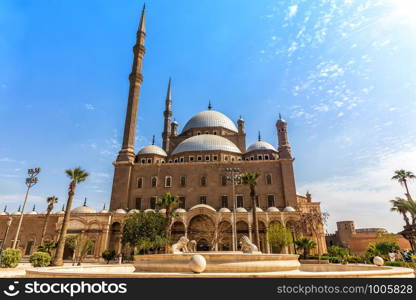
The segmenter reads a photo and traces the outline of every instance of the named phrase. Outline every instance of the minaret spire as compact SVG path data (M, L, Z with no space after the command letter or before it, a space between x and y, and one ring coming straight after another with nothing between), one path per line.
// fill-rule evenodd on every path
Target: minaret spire
M167 152L169 152L170 145L171 128L172 108L172 95L171 86L172 82L170 77L168 83L167 93L165 101L164 122L164 129L162 134L163 142L162 148Z
M258 131L258 141L261 141L261 133L262 132Z
M152 145L155 145L155 135L153 135L152 141Z
M145 31L145 6L143 6L139 25L136 37L136 43L133 49L134 56L132 70L129 76L130 85L129 89L128 102L125 123L122 147L117 158L117 161L126 161L133 162L135 155L134 151L138 108L141 85L143 80L142 71L142 64L145 51L144 43L146 34Z
M84 201L84 202L83 206L87 206L87 198L85 196Z
M211 110L212 109L211 100L209 100L208 109L209 110Z

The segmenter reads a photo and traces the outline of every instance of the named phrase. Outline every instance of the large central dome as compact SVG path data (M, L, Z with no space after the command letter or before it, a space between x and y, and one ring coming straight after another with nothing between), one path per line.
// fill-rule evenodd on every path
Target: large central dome
M199 113L195 115L187 122L182 131L182 133L194 128L218 127L222 127L230 130L235 132L239 132L238 131L233 121L223 114L217 111L210 110L206 110Z
M172 155L178 154L183 152L198 151L213 151L217 150L237 153L241 154L241 152L236 145L229 140L223 137L216 135L206 134L202 134L204 135L199 135L191 137L183 141L173 150Z

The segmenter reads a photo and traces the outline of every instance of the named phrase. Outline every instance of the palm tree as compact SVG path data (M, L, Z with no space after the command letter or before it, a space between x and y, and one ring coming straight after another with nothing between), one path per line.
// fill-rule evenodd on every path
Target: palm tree
M71 209L76 187L78 183L85 181L89 174L79 167L78 168L65 170L66 175L72 180L69 185L68 194L68 198L63 222L60 234L57 248L53 262L53 265L58 266L63 265L63 255L65 246L65 242L67 230L70 218Z
M295 245L296 245L298 250L302 250L303 252L302 257L303 255L303 259L306 259L308 254L310 250L316 247L316 243L313 241L305 237L301 237L301 238L295 241Z
M260 173L254 172L255 173L249 172L247 172L243 174L241 178L244 185L248 185L250 189L250 195L252 204L252 208L253 228L254 242L260 250L260 244L258 226L257 216L256 203L256 192L255 190L256 186L258 177L259 179Z
M394 180L397 180L400 184L404 186L406 190L406 194L410 196L410 195L407 183L409 179L410 180L416 179L416 177L411 171L407 171L403 169L399 170L394 171L395 175L390 179Z
M404 199L399 197L394 198L396 199L390 200L390 203L392 204L392 208L391 206L390 211L400 213L403 217L407 227L408 226L410 225L409 217L408 219L407 212L408 212L407 207L407 200Z
M40 245L44 244L43 243L46 232L47 225L48 219L52 210L53 210L54 206L58 201L58 198L54 196L50 197L49 196L46 200L48 204L46 214L43 228L42 233L41 239L40 241Z
M168 192L157 198L157 205L161 208L165 209L166 210L165 229L165 233L168 241L170 241L171 234L170 227L172 222L173 216L173 209L178 206L179 202L177 197L169 192Z

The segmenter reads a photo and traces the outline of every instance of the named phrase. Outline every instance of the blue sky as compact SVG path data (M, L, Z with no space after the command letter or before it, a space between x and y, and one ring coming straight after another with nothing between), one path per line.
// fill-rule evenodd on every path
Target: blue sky
M416 172L415 128L416 106L416 22L413 15L416 5L413 0L322 0L260 1L238 0L163 1L147 1L147 30L144 81L140 98L137 147L150 143L153 133L160 145L163 120L162 113L168 78L172 75L174 116L182 127L193 114L205 109L210 98L214 107L236 121L241 114L246 121L247 143L255 141L259 129L264 140L276 145L275 122L280 111L289 124L289 138L294 152L298 193L311 192L315 201L319 201L330 214L328 230L333 232L335 221L353 219L359 227L378 226L397 231L401 228L401 217L390 213L388 199L403 195L403 190L389 178L395 169L405 168ZM0 205L6 203L11 211L16 210L24 195L26 168L41 166L40 182L31 193L28 209L35 203L40 211L45 207L44 198L53 194L59 197L61 204L65 201L68 182L63 169L81 166L91 173L90 178L77 189L75 205L81 205L84 197L88 198L89 205L98 209L110 199L113 167L111 163L119 149L128 91L128 76L131 66L132 54L142 1L88 0L57 1L1 0L0 9ZM416 193L415 183L411 183L411 191Z

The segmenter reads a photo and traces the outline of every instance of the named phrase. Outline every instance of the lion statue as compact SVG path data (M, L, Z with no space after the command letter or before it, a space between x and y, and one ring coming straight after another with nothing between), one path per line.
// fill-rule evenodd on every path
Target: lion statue
M188 246L189 240L184 236L182 236L178 241L178 242L172 245L172 253L174 254L178 254L190 252L188 250Z
M196 251L197 242L195 240L191 240L190 242L189 240L187 247L189 252L191 253L195 253L197 250Z
M250 253L259 252L257 246L251 242L249 238L245 235L241 237L240 240L241 249L243 253Z

